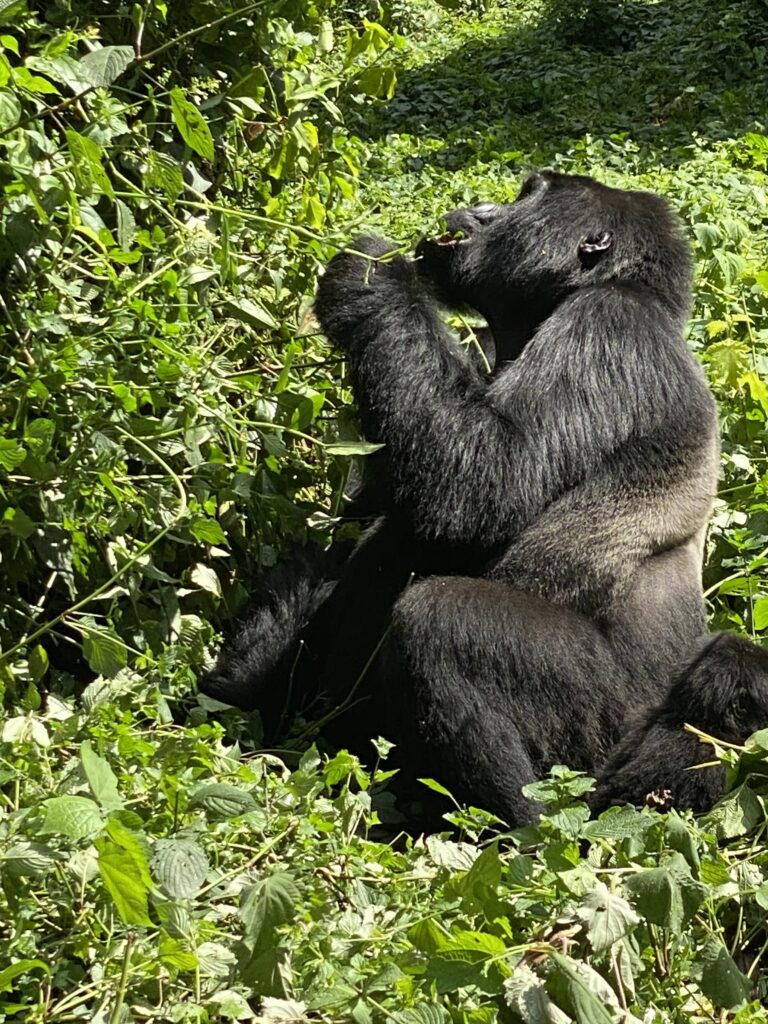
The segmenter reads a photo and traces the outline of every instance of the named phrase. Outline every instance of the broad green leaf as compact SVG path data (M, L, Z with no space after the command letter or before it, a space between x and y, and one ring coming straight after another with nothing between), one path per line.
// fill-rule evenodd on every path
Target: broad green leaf
M114 193L111 182L102 165L103 150L96 142L72 129L67 129L65 133L67 144L72 160L72 170L78 184L83 191L89 192L93 189L114 198Z
M271 314L263 307L250 299L242 297L230 300L223 305L228 315L258 329L275 329L279 326Z
M191 839L157 840L153 848L152 863L155 877L170 896L176 899L189 899L196 894L205 880L209 867L207 858L202 848Z
M623 807L604 812L597 821L591 822L585 825L582 831L585 838L603 838L611 840L617 840L641 836L655 824L654 820L647 814L642 813L631 807Z
M192 535L202 543L216 545L227 545L228 541L226 535L217 521L212 519L206 519L201 517L195 520L191 523L189 528Z
M171 199L177 198L184 188L183 174L178 164L170 155L150 150L146 159L146 165L143 172L143 182L146 189L158 188Z
M714 829L719 838L724 839L735 838L746 834L763 819L761 804L754 792L743 784L722 799L707 816L708 821Z
M92 793L101 806L107 811L121 809L123 806L123 802L119 795L117 779L108 762L95 753L88 741L84 741L80 747L81 762Z
M25 841L14 844L3 853L0 858L8 872L13 875L21 877L42 875L64 856L60 853L48 846L37 842Z
M200 788L196 790L189 802L190 809L202 808L210 818L225 820L237 817L257 808L257 804L251 794L226 783L214 783Z
M418 922L409 929L407 934L409 940L416 948L425 953L432 954L442 950L450 941L450 937L435 920L430 918Z
M97 674L110 678L116 676L120 670L127 666L127 649L121 640L110 630L90 625L83 639L83 652L92 670Z
M262 940L272 929L293 919L294 909L300 898L300 892L291 874L287 872L276 872L247 891L241 900L239 915L245 926L244 940L250 949L256 949Z
M667 869L660 867L641 871L624 879L624 887L633 895L637 909L646 921L678 932L682 926L684 917L682 895L680 886Z
M14 93L7 89L0 89L0 131L11 129L20 121L22 114L22 109L18 99ZM2 460L0 457L0 464Z
M94 87L105 87L110 85L125 71L135 58L133 47L116 45L103 47L85 54L79 61L79 70L82 76Z
M525 1024L569 1024L570 1018L553 1003L546 991L544 983L527 964L519 964L513 970L512 976L504 982L504 996L506 1004L521 1017Z
M753 982L741 972L719 939L711 938L697 954L696 963L701 971L700 983L703 994L717 1006L727 1009L733 1009L741 1005L747 998L752 988Z
M213 594L217 596L221 596L221 587L218 576L212 568L201 563L197 563L189 570L189 581L200 589Z
M576 916L585 925L589 942L596 953L604 952L625 935L632 931L641 920L623 897L617 893L612 891L602 882L598 881L582 903L576 910Z
M128 925L151 925L148 910L148 897L152 884L145 851L138 837L113 819L107 826L108 837L97 840L98 866L102 879L114 902L116 908L123 922Z
M207 123L195 105L187 99L182 89L176 87L170 91L171 110L174 121L182 137L189 147L205 159L211 162L214 158L214 144L212 135Z
M45 802L45 816L42 831L62 834L73 840L79 840L99 832L103 825L102 813L96 803L89 798L74 795L51 798Z
M756 631L762 631L768 628L768 595L755 600L752 611L753 617L753 626Z

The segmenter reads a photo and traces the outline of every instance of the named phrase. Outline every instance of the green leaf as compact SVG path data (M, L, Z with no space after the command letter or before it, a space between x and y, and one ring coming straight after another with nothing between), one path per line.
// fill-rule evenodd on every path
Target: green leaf
M97 841L98 861L99 872L123 922L128 925L152 925L148 910L148 896L153 886L144 849L137 836L113 819L107 826L108 836Z
M641 871L625 879L623 885L634 897L636 907L646 921L678 932L682 926L684 917L682 895L680 887L668 870L660 867Z
M127 666L127 649L121 640L110 630L88 625L88 631L83 638L83 652L92 670L99 675L109 678L116 676L120 670Z
M753 982L740 971L722 943L717 938L711 938L696 956L696 962L701 971L700 983L703 994L717 1006L727 1009L733 1009L741 1005L747 998L752 988Z
M764 596L756 600L754 603L752 612L753 616L753 626L756 631L762 631L768 628L768 597Z
M606 951L618 940L632 931L641 920L622 896L612 891L602 882L598 881L581 905L576 910L576 915L586 927L588 939L594 951L598 953Z
M407 932L408 940L419 950L428 954L433 954L443 949L450 941L450 937L440 926L436 921L430 918L417 922Z
M154 846L152 860L154 875L158 882L173 899L189 899L197 893L205 880L209 867L207 858L202 848L191 839L157 840Z
M239 298L227 301L223 306L228 315L257 329L275 329L279 326L271 314L262 306L247 298Z
M93 189L114 199L114 192L109 178L102 165L103 150L96 142L72 129L67 129L65 134L72 163L72 171L78 184L83 191L89 194Z
M6 992L10 991L15 987L11 984L16 978L32 970L41 969L46 975L50 975L51 969L47 964L40 960L36 959L23 959L12 964L4 969L0 970L0 992Z
M327 443L324 447L328 454L340 456L367 455L382 449L386 445L379 443L372 443L361 440L359 441L343 441ZM431 780L421 780L427 786Z
M90 798L72 795L52 798L45 802L45 818L41 831L62 834L73 840L79 840L99 832L103 825L102 813L96 803Z
M190 524L190 532L196 539L202 543L213 545L227 545L228 541L226 535L217 521L200 517Z
M132 46L104 46L86 54L79 60L79 72L93 87L105 87L111 85L127 68L136 57Z
M108 762L96 754L87 740L80 745L80 754L82 766L92 792L97 801L108 811L122 809L124 805L118 791L117 779Z
M143 182L145 189L159 189L172 199L176 198L182 191L184 187L183 174L178 164L170 155L150 150L146 159L146 165L143 172Z
M170 91L171 110L174 121L182 137L189 147L206 160L213 161L214 157L214 145L213 138L207 123L195 105L190 102L180 88L175 88Z
M239 816L255 809L257 805L251 794L226 783L217 783L204 786L196 790L191 799L189 805L190 809L202 808L208 816L214 819L226 820Z
M763 816L760 803L755 793L746 786L742 785L722 799L707 816L707 821L712 825L719 839L726 839L735 838L746 834L761 821Z
M294 909L300 898L300 892L291 874L284 872L277 872L249 889L241 901L239 915L245 926L244 940L251 950L259 947L262 939L267 937L274 928L293 919Z
M507 1005L522 1018L525 1024L569 1024L570 1018L551 1001L543 982L527 964L519 964L514 969L511 977L504 982L504 997Z
M585 825L582 831L583 836L587 838L603 838L611 840L619 840L629 838L640 837L656 823L650 816L630 807L623 807L604 812L597 821L591 822Z
M0 438L0 467L4 468L10 472L17 468L23 462L26 457L26 450L17 442L4 438Z
M64 856L45 844L28 841L13 844L0 857L10 875L21 877L28 876L36 877L43 874Z

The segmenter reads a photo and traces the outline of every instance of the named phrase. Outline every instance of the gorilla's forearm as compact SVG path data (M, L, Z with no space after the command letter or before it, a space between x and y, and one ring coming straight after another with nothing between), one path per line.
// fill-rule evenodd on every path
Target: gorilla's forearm
M487 548L521 533L549 504L597 469L606 454L619 448L633 432L645 434L654 418L663 423L664 407L646 408L638 403L637 373L631 353L634 340L642 341L644 364L649 364L647 344L659 344L662 365L665 339L643 339L631 300L623 304L623 323L616 324L621 299L612 294L610 334L603 338L594 318L600 299L590 302L587 317L573 304L551 318L531 345L542 351L531 359L527 353L501 371L490 385L476 372L443 325L428 294L420 287L411 265L401 259L377 264L345 252L331 263L319 288L316 308L321 324L330 337L347 351L354 388L367 438L387 444L396 503L407 508L425 535L467 542L482 541ZM387 245L362 239L353 244L356 249ZM594 369L591 376L584 375L584 364ZM685 404L686 395L674 399Z

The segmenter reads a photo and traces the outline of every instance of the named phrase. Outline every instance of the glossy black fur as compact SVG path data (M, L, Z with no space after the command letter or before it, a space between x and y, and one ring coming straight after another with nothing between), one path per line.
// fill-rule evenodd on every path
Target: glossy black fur
M419 243L416 262L395 255L381 239L361 238L331 262L319 286L315 310L325 333L345 352L366 438L383 443L358 506L379 512L356 546L321 556L305 554L271 581L238 640L223 649L216 670L200 684L205 692L239 706L262 709L268 734L279 729L301 701L319 692L342 711L334 721L336 741L365 752L368 738L381 733L398 742L404 776L432 774L454 788L456 795L519 823L532 814L519 789L558 761L592 772L622 736L629 712L663 702L671 677L706 633L700 578L702 541L717 477L718 447L715 407L699 366L682 338L690 300L690 257L678 224L661 198L548 172L530 177L513 205L482 205L447 215L447 235ZM464 352L438 316L435 298L451 307L468 306L486 316L493 335L494 372L483 374ZM635 758L625 796L641 802L650 789ZM697 661L697 688L704 689L713 648ZM726 688L713 688L716 714L727 715Z
M689 662L678 672L662 704L639 715L614 750L600 772L598 786L591 799L593 809L598 812L616 803L639 802L643 793L650 805L665 809L673 805L703 811L709 809L722 793L725 771L719 766L690 770L691 766L713 760L712 748L682 728L688 723L722 740L738 743L768 723L768 652L742 638L720 632L698 643Z

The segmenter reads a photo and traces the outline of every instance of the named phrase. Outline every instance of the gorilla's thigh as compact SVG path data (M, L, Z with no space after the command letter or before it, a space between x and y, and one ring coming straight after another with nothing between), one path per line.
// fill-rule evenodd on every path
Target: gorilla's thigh
M402 745L406 765L417 774L430 773L454 788L457 797L491 807L517 821L530 816L532 808L520 796L520 787L540 776L555 762L566 762L574 769L589 769L602 755L620 727L629 690L627 678L615 660L609 643L592 621L579 614L493 581L456 577L432 577L413 586L397 601L386 659L387 689L400 702L391 708L390 732Z

